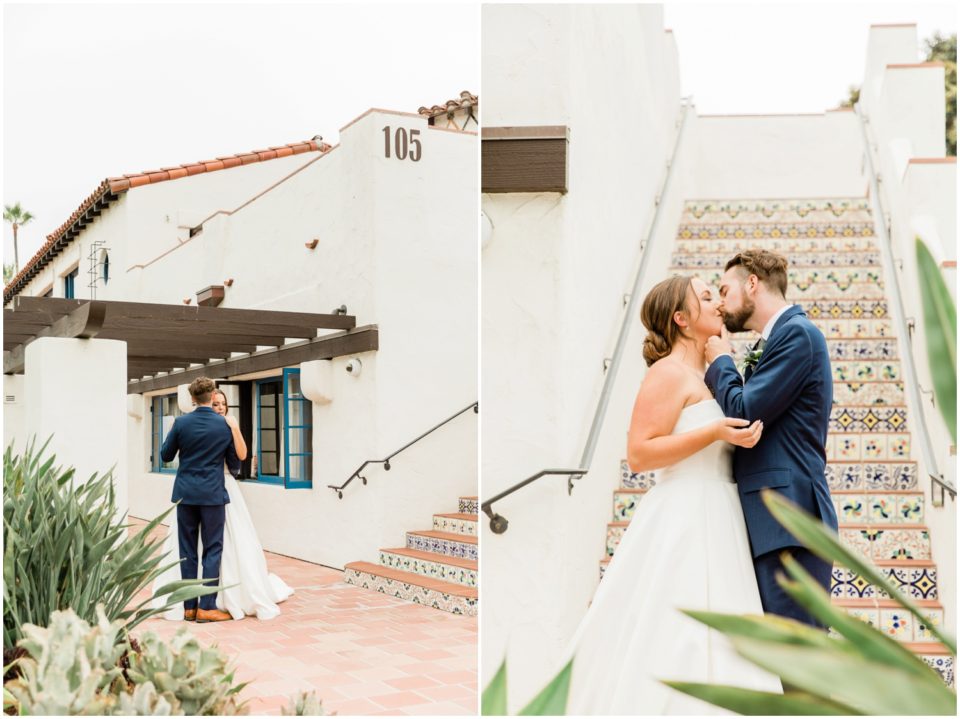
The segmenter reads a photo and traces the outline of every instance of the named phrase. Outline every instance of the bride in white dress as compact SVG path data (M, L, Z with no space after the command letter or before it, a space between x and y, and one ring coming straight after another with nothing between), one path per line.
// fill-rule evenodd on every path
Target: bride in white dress
M732 473L732 445L752 447L761 439L762 423L725 417L704 382L706 338L721 334L722 320L711 288L697 277L674 277L657 285L645 299L641 317L649 332L643 348L649 369L636 399L628 440L628 460L633 471L659 470L656 483L639 504L587 612L565 652L563 664L574 657L567 714L703 714L728 712L667 687L659 679L728 684L763 691L782 692L780 680L738 656L723 636L681 613L680 609L759 615L763 613L740 501Z
M229 612L235 621L250 615L262 620L269 620L281 614L278 604L293 594L294 590L276 575L268 572L264 553L237 481L225 467L224 480L230 501L225 507L225 516L220 584L228 587L217 595L217 608ZM246 458L247 448L236 419L227 414L227 400L223 391L218 389L214 393L212 409L225 418L231 429L238 457L242 460ZM170 529L162 551L173 562L179 555L177 519L175 510L170 515ZM182 578L179 565L174 565L155 580L154 589ZM184 620L184 604L178 604L161 615L168 620Z

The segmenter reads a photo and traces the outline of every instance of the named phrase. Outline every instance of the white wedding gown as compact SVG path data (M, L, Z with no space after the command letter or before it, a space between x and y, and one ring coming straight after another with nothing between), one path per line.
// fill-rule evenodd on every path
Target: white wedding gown
M657 484L643 497L564 656L563 665L574 655L574 660L567 714L639 714L643 715L728 713L721 709L662 685L657 679L724 684L777 693L782 691L779 679L736 655L724 636L679 612L681 608L740 614L763 614L742 509L732 474L732 445L719 441L657 474ZM672 434L684 433L724 417L721 407L712 399L683 408Z
M229 612L235 621L246 616L255 616L261 620L269 620L281 614L278 604L293 594L294 590L275 574L268 573L265 556L236 479L226 470L224 480L230 501L226 506L221 565L221 585L230 587L217 594L217 608ZM165 562L177 561L179 555L178 527L175 509L170 515L169 533L161 551L169 558ZM153 590L181 578L180 566L174 565L155 580ZM184 620L184 605L180 603L163 613L164 618L170 620ZM198 574L202 572L202 545L198 552Z

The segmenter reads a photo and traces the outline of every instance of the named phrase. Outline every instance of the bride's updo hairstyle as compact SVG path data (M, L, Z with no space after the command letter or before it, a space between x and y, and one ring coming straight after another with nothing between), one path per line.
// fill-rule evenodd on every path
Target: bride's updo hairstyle
M643 355L648 367L670 354L674 345L683 334L680 328L673 319L674 314L679 311L689 315L688 302L692 292L692 277L676 275L657 284L648 294L644 300L641 311L641 321L648 331L643 346Z

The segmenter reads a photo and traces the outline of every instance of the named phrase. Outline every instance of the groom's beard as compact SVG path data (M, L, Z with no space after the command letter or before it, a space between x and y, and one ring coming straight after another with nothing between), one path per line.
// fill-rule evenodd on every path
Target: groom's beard
M745 298L743 307L738 311L734 313L730 313L724 312L723 317L724 324L727 330L732 333L737 333L745 331L745 323L753 316L755 309L755 303L751 300Z

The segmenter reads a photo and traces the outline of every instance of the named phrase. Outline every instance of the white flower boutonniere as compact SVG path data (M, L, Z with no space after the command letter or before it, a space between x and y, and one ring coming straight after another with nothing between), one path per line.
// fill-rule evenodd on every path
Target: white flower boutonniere
M745 372L748 367L755 368L761 357L764 351L762 347L749 351L743 361L741 368L741 372Z

